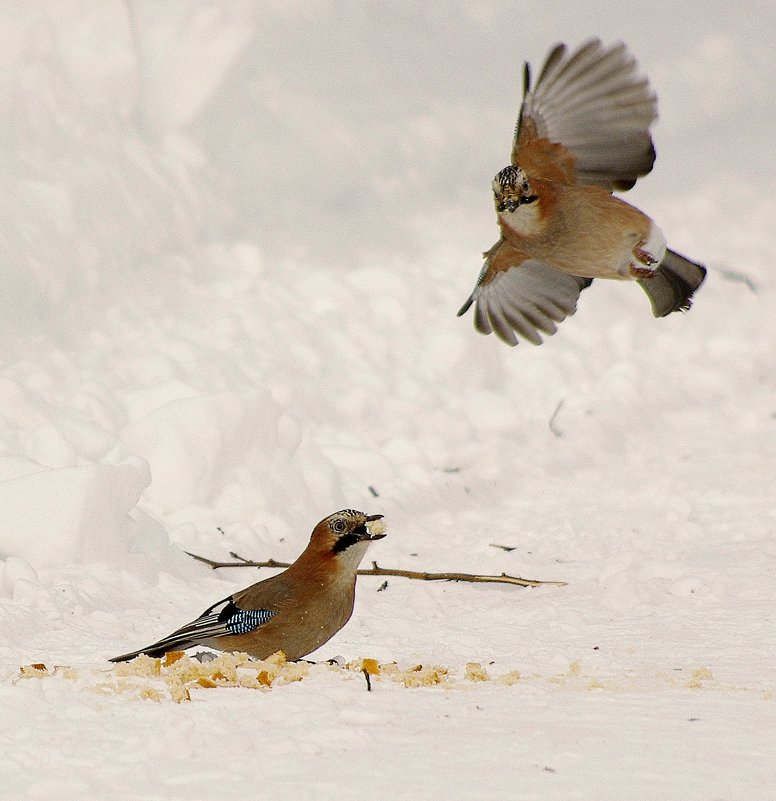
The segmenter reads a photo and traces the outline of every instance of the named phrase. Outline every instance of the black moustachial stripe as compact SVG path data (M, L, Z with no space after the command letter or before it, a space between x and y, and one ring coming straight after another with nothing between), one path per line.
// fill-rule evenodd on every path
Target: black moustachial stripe
M334 545L331 551L335 554L340 553L358 542L362 541L366 532L365 526L362 525L340 537Z

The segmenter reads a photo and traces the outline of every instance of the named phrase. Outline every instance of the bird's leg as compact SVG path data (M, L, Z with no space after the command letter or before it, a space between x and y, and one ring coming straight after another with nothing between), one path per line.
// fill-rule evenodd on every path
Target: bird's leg
M629 269L629 274L634 278L646 278L654 276L657 270L658 260L646 248L646 242L642 240L637 243L632 252L636 263L631 263Z

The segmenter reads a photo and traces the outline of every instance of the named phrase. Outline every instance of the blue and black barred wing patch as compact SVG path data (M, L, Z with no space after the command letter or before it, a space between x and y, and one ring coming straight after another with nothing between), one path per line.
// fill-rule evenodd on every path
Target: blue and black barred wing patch
M247 634L255 630L270 620L276 613L267 609L260 609L256 610L238 610L224 623L231 634L238 635Z
M168 636L157 642L138 650L113 658L114 662L125 661L143 653L153 657L161 656L170 651L184 650L217 637L246 634L256 630L278 613L269 609L242 610L229 597L210 607L195 620L185 625Z
M200 642L205 639L223 636L245 634L255 630L272 618L277 612L268 609L248 610L241 610L230 597L205 610L200 617L175 632L167 638L168 645L176 645L185 641Z
M218 613L218 621L224 625L228 633L234 635L246 634L254 631L267 622L277 613L265 608L244 610L238 607L231 598L223 602L223 606ZM207 612L213 612L213 608Z

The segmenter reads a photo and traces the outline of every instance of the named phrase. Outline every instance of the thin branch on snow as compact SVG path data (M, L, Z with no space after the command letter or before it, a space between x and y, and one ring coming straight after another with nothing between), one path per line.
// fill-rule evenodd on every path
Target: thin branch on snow
M526 579L512 576L503 573L499 575L484 575L454 572L431 572L382 568L373 560L371 568L357 570L358 575L379 576L393 576L426 581L462 581L478 583L501 583L525 587L548 586L566 586L567 582L561 581L546 581ZM289 568L290 563L277 561L271 558L264 561L254 561L246 559L233 552L229 553L236 561L229 562L213 560L190 552L185 552L192 558L209 566L213 569L237 567L276 568Z

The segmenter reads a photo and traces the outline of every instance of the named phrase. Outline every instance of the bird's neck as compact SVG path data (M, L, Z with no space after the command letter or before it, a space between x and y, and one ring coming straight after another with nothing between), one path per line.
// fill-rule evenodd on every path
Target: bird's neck
M330 549L322 549L310 544L288 571L301 572L310 575L319 573L329 581L338 579L348 581L354 578L359 565L363 558L369 545L369 541L365 540L353 544L343 551L334 554Z
M550 217L556 202L555 194L550 184L546 182L535 181L531 184L541 184L535 188L539 199L531 203L522 203L512 212L504 211L498 213L498 222L507 239L511 241L541 237L547 229L547 222Z

